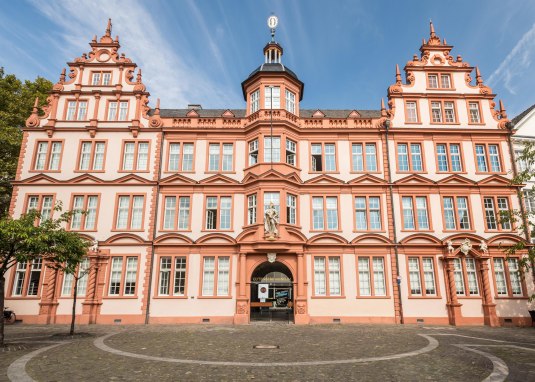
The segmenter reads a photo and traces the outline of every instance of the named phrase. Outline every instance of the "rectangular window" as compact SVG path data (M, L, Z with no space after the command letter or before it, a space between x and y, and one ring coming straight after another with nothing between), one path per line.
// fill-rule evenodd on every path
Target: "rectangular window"
M204 296L228 296L230 293L230 257L226 256L212 257L214 256L204 256L203 267L202 294Z
M485 212L486 226L487 230L510 230L512 229L510 220L506 217L509 210L509 202L508 198L504 197L495 197L484 197L483 201Z
M481 123L480 110L479 106L479 102L469 102L469 117L470 123Z
M325 257L314 257L314 286L315 296L341 296L341 274L340 257Z
M79 100L80 101L68 101L67 104L66 116L66 120L75 120L82 121L87 120L87 101L83 101Z
M497 288L497 292L498 296L507 296L508 294L507 283L505 275L505 271L504 260L503 258L494 258L493 260L495 279Z
M296 164L296 142L289 139L286 139L286 163L290 165L295 166Z
M165 256L160 258L160 273L158 295L161 296L184 296L185 292L186 270L186 256Z
M108 113L107 120L110 121L124 121L127 119L128 109L128 101L112 101L114 102L109 102L108 107Z
M147 171L148 169L149 141L128 141L124 143L123 149L122 166L122 171Z
M455 121L455 116L454 103L450 101L445 101L444 103L444 107L445 123L454 123Z
M134 296L136 293L138 258L134 256L113 256L111 260L110 277L108 295L111 296Z
M490 144L476 144L476 150L477 170L480 172L501 172L502 170L500 159L500 151L498 145Z
M269 110L270 109L280 109L280 87L276 86L265 86L265 100L264 98L265 103L264 108Z
M459 144L448 143L436 144L437 156L437 163L439 172L454 172L462 172L462 166L460 148Z
M445 229L450 230L466 230L470 229L470 221L468 203L468 198L463 196L459 197L448 196L443 198L443 208L445 224Z
M85 171L102 171L104 168L104 157L105 153L106 143L102 141L81 141L78 170Z
M288 90L286 90L285 93L286 106L286 110L293 114L295 114L295 94L292 92Z
M442 123L442 107L440 102L431 102L431 106L432 120L433 123Z
M353 143L352 146L352 170L355 172L359 172L368 171L372 172L377 171L377 160L376 143L365 143L367 144ZM365 153L362 151L365 150Z
M77 195L73 197L72 210L76 212L72 215L71 224L71 230L96 230L96 219L98 208L98 195ZM81 213L85 210L85 214Z
M330 171L336 171L336 151L334 143L315 143L311 145L311 157L312 165L311 167L313 172Z
M140 195L119 195L116 209L117 215L115 227L116 230L138 230L142 228L144 200L144 196Z
M258 144L258 140L256 139L254 140L249 142L248 146L249 148L249 166L253 165L257 163L258 163L258 149L259 151Z
M448 74L441 74L440 78L441 80L441 88L445 89L450 88L451 88L451 84L450 75Z
M111 80L111 72L93 72L92 75L92 80L91 85L93 86L97 86L101 85L106 86L110 84Z
M323 230L325 226L327 230L338 230L338 214L337 197L312 197L313 219L313 230Z
M42 268L42 258L37 258L30 262L19 262L16 267L13 287L12 292L12 296L23 296L25 297L38 296L41 278Z
M264 162L280 162L280 148L281 150L280 144L281 142L280 137L273 136L265 136L264 139Z
M259 96L260 92L261 91L257 90L251 93L251 113L254 113L258 111L259 109Z
M194 148L193 143L180 143L174 142L169 144L169 148L168 171L193 171L193 154Z
M523 198L525 207L527 211L531 213L535 212L535 198L532 191L530 190L524 190L523 193Z
M296 218L297 214L297 198L296 196L291 194L287 194L287 201L286 205L287 209L286 213L287 223L290 224L297 224Z
M429 88L438 88L438 76L435 74L429 74L428 76L428 80Z
M468 291L469 295L479 295L479 287L475 259L466 257L465 260L466 271L468 283Z
M247 224L255 224L257 221L257 194L253 194L248 196Z
M453 101L431 101L431 119L433 123L456 123L456 118L455 105Z
M417 102L415 101L406 101L406 122L409 123L418 123L419 121L418 117Z
M384 257L368 257L358 256L358 296L386 296L386 283L385 274Z
M32 195L28 196L28 200L26 210L26 212L30 212L32 210L36 210L40 212L41 217L41 221L49 219L51 216L53 211L53 207L54 195Z
M456 290L456 294L459 295L465 295L465 287L463 274L463 270L461 262L461 259L457 258L453 258L454 277Z
M436 296L436 289L434 267L434 262L432 257L408 257L409 281L411 295L422 296ZM424 288L421 288L423 284Z
M509 277L511 286L511 289L513 296L523 296L521 282L521 278L519 270L518 259L514 258L510 258L506 260L509 273Z
M356 230L381 230L380 198L379 197L369 196L370 197L362 196L356 196L355 199L355 224Z
M398 159L398 171L403 172L407 172L411 171L418 172L423 172L423 160L421 144L419 143L397 143Z
M209 160L208 171L217 171L228 172L233 170L233 161L234 145L231 143L215 143L217 144L211 143L209 145Z
M164 213L163 230L189 230L190 212L190 196L166 196L164 204Z
M38 141L37 146L36 153L34 161L34 170L45 171L58 171L60 168L60 162L62 151L62 141Z
M403 225L405 230L429 230L430 228L428 216L427 197L423 196L402 196L402 203Z
M231 226L232 198L229 196L208 196L206 199L206 224L205 226L207 230L229 230Z
M88 276L88 271L90 267L90 261L88 258L84 258L78 267L77 272L77 276L78 280L77 285L77 296L85 296L86 292ZM62 288L61 296L68 297L73 296L74 292L74 275L70 273L64 273L63 283Z
M269 208L271 204L273 204L273 208L276 210L278 215L280 216L280 196L279 192L264 192L264 213Z

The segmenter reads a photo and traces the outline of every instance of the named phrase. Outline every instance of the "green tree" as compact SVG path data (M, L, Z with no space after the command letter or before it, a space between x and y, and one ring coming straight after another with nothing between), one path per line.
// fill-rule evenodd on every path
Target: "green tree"
M10 202L12 190L11 181L15 178L22 137L22 133L21 128L25 126L25 121L30 116L34 102L36 97L39 97L41 107L46 103L47 94L52 88L53 83L39 76L33 81L26 80L23 82L14 75L4 73L4 68L0 66L0 140L1 144L0 155L0 218L7 214Z
M29 262L41 258L44 264L52 268L63 269L67 272L74 272L88 251L89 242L81 237L78 233L65 230L64 225L69 222L74 212L69 211L63 212L60 204L53 210L61 215L57 218L41 219L41 214L37 211L33 210L17 219L6 217L0 219L0 310L3 311L5 299L5 276L8 270L19 262ZM4 345L4 321L3 314L0 318L0 346Z

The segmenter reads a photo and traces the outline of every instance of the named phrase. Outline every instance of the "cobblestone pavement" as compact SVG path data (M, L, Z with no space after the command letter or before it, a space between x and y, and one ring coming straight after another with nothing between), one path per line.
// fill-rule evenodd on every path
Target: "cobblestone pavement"
M349 381L354 380L403 381L473 381L492 380L529 381L535 380L535 329L471 327L466 328L438 327L363 325L327 325L303 326L272 324L271 325L225 326L202 325L196 326L83 326L76 328L79 334L73 338L67 336L68 326L15 325L6 327L6 340L8 347L0 351L0 381L250 381ZM277 347L256 349L255 345L265 345Z

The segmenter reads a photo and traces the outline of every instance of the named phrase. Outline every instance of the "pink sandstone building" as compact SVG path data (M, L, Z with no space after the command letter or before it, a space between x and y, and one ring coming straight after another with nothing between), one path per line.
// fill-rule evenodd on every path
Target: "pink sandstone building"
M477 69L450 53L453 47L437 36L431 23L429 37L401 71L398 67L380 110L305 110L300 107L305 84L282 62L283 48L273 39L263 48L264 62L242 82L244 109L203 109L199 104L183 109L160 109L158 100L152 108L140 69L120 51L119 40L111 36L111 22L103 36L90 42L90 52L74 59L55 84L41 116L36 108L26 122L10 212L15 217L35 207L47 216L59 200L68 208L88 211L74 216L68 227L95 243L80 269L91 269L79 282L78 323L208 323L245 324L255 320L284 318L296 323L412 323L466 325L530 325L526 298L534 291L531 276L521 277L517 258L506 258L501 247L529 240L514 224L500 220L500 211L520 208L517 189L509 184L513 173L510 124L502 103L496 110L495 97ZM68 323L73 297L73 279L36 262L16 264L7 276L7 303L25 323Z

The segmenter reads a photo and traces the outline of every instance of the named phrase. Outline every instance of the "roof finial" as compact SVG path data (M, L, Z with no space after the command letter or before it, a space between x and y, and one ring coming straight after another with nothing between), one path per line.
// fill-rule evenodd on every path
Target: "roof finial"
M142 74L141 67L138 71L136 79L137 81L137 83L141 83L142 81Z
M396 64L396 84L400 85L402 81L400 71L399 66L400 65Z
M430 20L430 36L433 37L435 36L435 33L434 26L431 19Z
M36 97L33 108L32 113L33 114L37 114L38 112L39 99L40 98Z
M60 76L59 82L62 83L64 83L66 78L66 68L63 68L61 73Z
M154 114L157 115L161 114L160 113L160 98L157 98L156 107L155 105L155 110Z
M112 25L111 18L109 18L105 34L105 36L110 37L111 37L111 36Z
M506 110L504 107L503 102L500 98L499 104L500 110L500 114L502 119L507 119L507 115Z
M386 117L387 116L384 100L385 99L381 98L381 115L382 117Z
M268 17L267 24L271 31L271 42L275 42L275 34L276 28L278 24L278 18L272 12L271 16Z
M478 67L476 65L476 84L483 84L483 80Z

